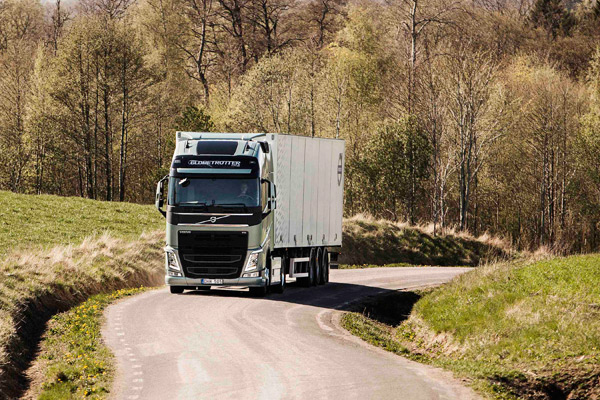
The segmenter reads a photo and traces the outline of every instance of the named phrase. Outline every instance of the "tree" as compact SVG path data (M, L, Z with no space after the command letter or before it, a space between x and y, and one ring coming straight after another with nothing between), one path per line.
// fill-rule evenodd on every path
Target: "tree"
M180 117L175 120L176 129L181 131L202 132L210 132L214 130L215 126L211 119L210 115L206 114L204 109L193 106L189 106L185 108Z

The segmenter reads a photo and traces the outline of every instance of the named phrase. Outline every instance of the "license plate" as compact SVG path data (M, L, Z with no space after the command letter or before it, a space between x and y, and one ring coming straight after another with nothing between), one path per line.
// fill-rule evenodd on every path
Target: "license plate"
M201 279L201 283L204 284L223 284L223 279Z

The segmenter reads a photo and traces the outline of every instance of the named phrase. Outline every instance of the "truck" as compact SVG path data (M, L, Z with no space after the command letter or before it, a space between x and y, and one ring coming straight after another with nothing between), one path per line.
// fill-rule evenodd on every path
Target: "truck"
M165 282L171 293L179 294L186 290L208 290L212 287L245 287L255 296L264 296L270 291L282 293L288 283L295 281L304 287L328 283L330 268L336 267L342 244L342 233L345 144L343 140L270 133L234 133L176 132L176 145L169 174L157 182L155 206L166 217Z

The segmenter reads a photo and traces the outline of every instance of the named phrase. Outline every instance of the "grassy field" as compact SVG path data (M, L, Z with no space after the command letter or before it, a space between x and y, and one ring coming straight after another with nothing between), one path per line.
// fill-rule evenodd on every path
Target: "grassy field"
M450 369L461 375L473 379L475 386L496 398L509 399L589 399L600 398L600 255L585 255L536 261L524 261L494 264L482 267L460 277L451 283L415 299L412 311L405 316L389 303L408 303L395 297L381 298L378 305L367 305L369 318L358 313L344 316L344 324L352 332L375 344L400 354L408 354ZM390 323L395 318L399 324Z
M164 228L164 220L153 206L124 203L97 201L74 197L69 198L47 195L22 195L0 190L0 255L13 251L43 247L52 247L58 245L77 244L87 237L107 232L116 237L134 239L145 231L149 232Z
M452 231L434 236L431 228L424 226L410 226L404 223L398 223L382 220L376 220L363 216L357 216L343 220L343 252L340 260L341 264L362 266L372 264L376 265L395 264L457 266L476 265L491 260L510 258L514 254L509 245L500 239L487 236L475 237L463 233L459 234Z

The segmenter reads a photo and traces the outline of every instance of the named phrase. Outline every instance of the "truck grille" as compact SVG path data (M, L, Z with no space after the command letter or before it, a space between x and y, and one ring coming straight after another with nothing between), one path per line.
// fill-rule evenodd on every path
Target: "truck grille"
M189 231L182 231L178 232L179 255L185 276L191 278L211 278L232 279L240 277L244 264L247 248L247 232L211 232Z

